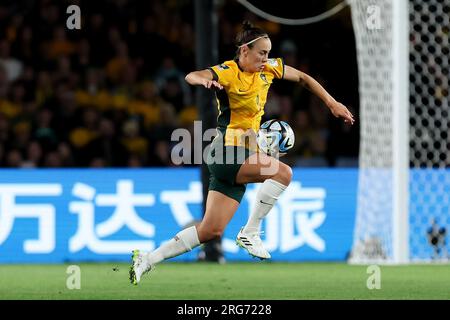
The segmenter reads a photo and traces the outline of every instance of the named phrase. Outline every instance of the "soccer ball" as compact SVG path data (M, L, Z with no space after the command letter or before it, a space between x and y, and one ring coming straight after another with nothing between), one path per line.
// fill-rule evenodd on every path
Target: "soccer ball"
M287 153L294 145L295 141L295 136L293 131L289 124L284 121L273 119L265 122L261 125L258 131L257 136L257 143L259 148L265 153L272 156L275 155L283 155Z

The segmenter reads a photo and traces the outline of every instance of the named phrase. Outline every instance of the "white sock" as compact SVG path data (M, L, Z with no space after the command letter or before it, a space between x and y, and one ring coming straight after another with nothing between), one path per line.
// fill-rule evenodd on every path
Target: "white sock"
M152 252L148 254L148 259L151 264L155 264L167 259L171 258L192 250L194 248L200 245L197 231L195 225L185 229L176 234L175 237L168 241Z
M252 212L247 223L244 228L244 232L258 232L260 229L262 220L268 213L272 208L278 199L281 193L288 187L272 179L267 179L261 186L257 193L256 198L256 202Z

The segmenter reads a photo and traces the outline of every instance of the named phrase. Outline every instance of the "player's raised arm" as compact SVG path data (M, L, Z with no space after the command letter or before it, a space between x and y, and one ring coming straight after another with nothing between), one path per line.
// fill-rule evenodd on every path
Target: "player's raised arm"
M284 79L296 82L298 82L321 99L329 108L333 115L337 117L343 118L346 123L354 124L354 118L351 112L341 103L335 100L315 79L305 73L298 70L292 67L286 65L285 68Z
M201 85L208 89L213 88L223 89L223 86L213 79L213 76L210 70L204 69L206 70L196 71L190 72L185 78L186 81L191 85Z

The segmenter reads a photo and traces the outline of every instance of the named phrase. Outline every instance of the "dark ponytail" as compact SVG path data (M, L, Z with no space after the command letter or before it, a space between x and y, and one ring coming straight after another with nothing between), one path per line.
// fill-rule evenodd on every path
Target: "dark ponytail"
M237 34L236 39L236 44L237 48L236 55L236 59L239 57L240 51L241 46L257 38L262 37L268 37L268 36L267 32L260 28L255 27L247 20L245 20L242 24L242 31ZM250 43L248 46L251 48L253 47L254 43Z

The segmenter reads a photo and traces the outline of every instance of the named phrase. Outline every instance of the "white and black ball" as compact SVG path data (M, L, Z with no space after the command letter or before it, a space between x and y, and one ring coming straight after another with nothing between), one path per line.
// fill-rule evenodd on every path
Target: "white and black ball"
M267 154L272 156L277 155L283 155L287 153L294 145L295 141L295 137L294 133L292 129L287 122L279 120L273 119L265 122L261 125L258 131L257 136L257 143L261 151Z

